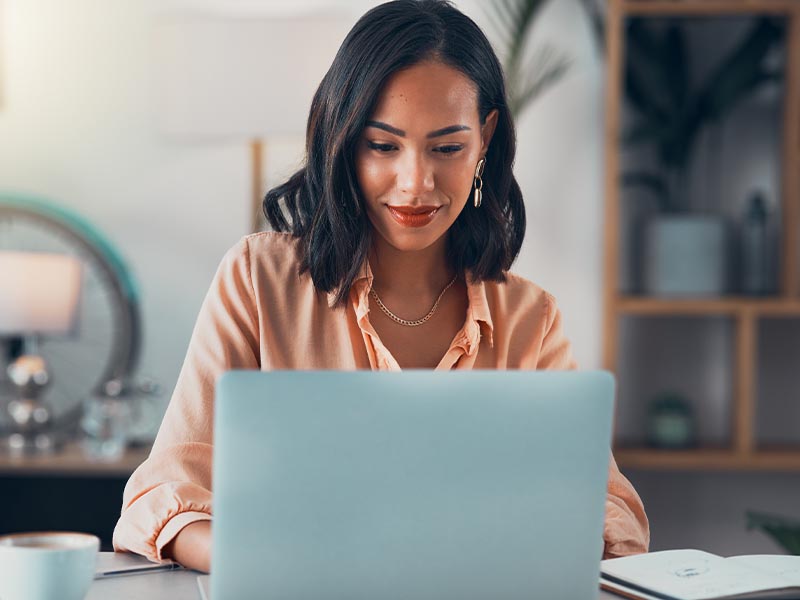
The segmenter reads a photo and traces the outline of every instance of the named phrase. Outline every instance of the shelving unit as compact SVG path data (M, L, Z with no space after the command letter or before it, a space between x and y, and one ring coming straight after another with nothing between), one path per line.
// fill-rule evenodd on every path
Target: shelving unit
M620 360L620 329L623 318L633 316L666 317L726 317L732 320L734 328L732 355L731 444L723 448L704 447L670 451L643 447L615 447L615 456L621 466L644 469L704 470L777 470L800 471L800 447L768 448L757 444L754 422L757 408L758 330L762 318L800 318L800 262L798 258L800 227L800 0L609 0L607 23L607 60L605 142L605 227L603 361L605 368L617 373ZM623 104L623 68L625 64L625 20L631 17L692 17L755 16L768 14L784 17L787 24L781 156L781 268L779 276L780 294L765 298L733 296L714 299L688 299L672 300L622 294L620 283L621 190L620 181L621 116Z
M52 454L16 456L0 452L0 477L74 477L97 478L128 478L138 466L148 458L150 446L130 448L117 460L109 461L91 460L86 457L78 444L72 443Z
M80 531L95 534L101 539L101 550L112 550L113 530L119 517L125 485L131 474L149 456L149 446L128 448L119 461L95 461L87 458L78 443L70 443L53 455L31 456L14 456L0 451L0 496L3 500L4 511L0 511L0 534L30 531Z

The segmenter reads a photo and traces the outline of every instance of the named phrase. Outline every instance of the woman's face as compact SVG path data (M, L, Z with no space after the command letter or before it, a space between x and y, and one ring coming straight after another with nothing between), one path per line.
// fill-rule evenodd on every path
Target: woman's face
M442 238L470 199L477 162L485 155L496 124L497 111L492 111L482 126L479 115L477 89L471 80L456 69L438 62L423 62L395 74L389 79L379 96L376 107L363 131L356 154L356 172L361 191L365 199L368 217L373 227L388 244L401 251L423 250ZM479 210L470 205L466 210Z

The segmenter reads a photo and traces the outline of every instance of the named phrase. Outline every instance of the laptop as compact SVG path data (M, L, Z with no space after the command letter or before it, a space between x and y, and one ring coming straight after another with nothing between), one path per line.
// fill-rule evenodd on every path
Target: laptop
M438 600L550 598L577 600L597 598L615 383L608 372L474 371L439 372L232 371L220 377L217 387L213 467L214 512L210 590L212 599Z

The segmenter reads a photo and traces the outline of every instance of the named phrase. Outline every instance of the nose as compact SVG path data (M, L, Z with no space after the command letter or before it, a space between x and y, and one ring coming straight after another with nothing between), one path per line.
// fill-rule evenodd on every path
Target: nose
M409 152L404 160L398 161L398 165L397 180L399 191L405 194L417 197L434 190L434 175L432 167L430 163L425 156L418 153Z

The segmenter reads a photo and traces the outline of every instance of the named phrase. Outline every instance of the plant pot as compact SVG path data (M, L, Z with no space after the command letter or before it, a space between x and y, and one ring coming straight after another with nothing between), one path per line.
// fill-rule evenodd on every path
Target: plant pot
M728 287L728 226L721 217L688 215L658 215L647 222L644 233L644 289L647 294L658 296L678 297L717 296L725 294Z

